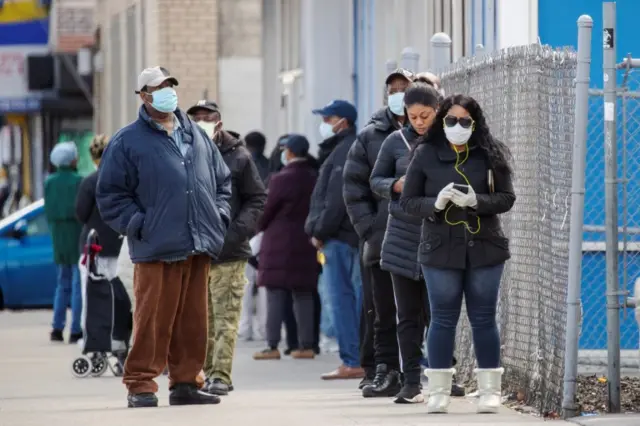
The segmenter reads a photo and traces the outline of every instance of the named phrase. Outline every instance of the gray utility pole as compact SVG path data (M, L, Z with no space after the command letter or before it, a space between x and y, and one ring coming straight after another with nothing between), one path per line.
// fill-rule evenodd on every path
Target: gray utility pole
M580 304L582 261L582 244L583 234L586 167L586 152L591 54L591 44L593 21L589 15L582 15L578 20L578 36L574 123L573 158L573 170L571 192L571 209L568 280L567 309L565 344L565 363L563 397L562 406L564 419L577 416L576 391L578 368L578 353L580 321Z
M608 409L610 413L620 413L620 406L620 295L618 277L618 233L617 166L617 142L616 137L617 129L616 108L617 104L616 33L616 2L603 2L603 63L605 138L604 144L605 164L605 214L606 254L606 284L607 320L608 378Z

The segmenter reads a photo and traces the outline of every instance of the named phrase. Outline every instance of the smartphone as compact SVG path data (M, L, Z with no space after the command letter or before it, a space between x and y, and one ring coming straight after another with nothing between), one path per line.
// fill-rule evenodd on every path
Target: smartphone
M469 185L455 184L454 185L453 187L459 191L466 194L469 192Z

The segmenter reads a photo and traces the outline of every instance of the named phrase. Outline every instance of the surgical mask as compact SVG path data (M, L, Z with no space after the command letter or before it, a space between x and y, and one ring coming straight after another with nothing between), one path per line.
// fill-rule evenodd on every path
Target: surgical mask
M388 106L390 110L394 115L399 116L405 116L404 109L404 92L399 92L388 96Z
M174 88L170 87L166 87L156 91L151 94L153 99L151 105L154 109L160 112L165 113L169 113L173 112L177 109L178 101L177 94Z
M212 122L198 121L196 124L205 131L205 132L209 137L213 139L215 135L215 130L217 126L218 123Z
M464 128L458 123L452 127L444 127L445 136L450 143L454 145L460 146L466 144L470 138L473 132L472 127Z
M284 149L281 153L280 158L281 163L284 167L285 166L288 164L288 160L286 156L286 152Z
M332 137L336 134L335 133L333 129L333 125L330 124L325 122L321 122L319 126L319 132L321 136L323 139L327 139Z

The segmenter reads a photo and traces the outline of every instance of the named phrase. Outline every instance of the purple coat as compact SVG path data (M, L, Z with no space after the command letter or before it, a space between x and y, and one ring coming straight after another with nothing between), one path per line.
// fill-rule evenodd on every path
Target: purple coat
M317 288L318 277L320 269L317 259L317 253L304 229L305 222L309 212L310 200L316 181L317 173L313 165L306 161L296 161L287 165L270 179L264 212L259 225L259 230L264 232L259 254L258 285L268 288L282 288L292 290L313 290Z

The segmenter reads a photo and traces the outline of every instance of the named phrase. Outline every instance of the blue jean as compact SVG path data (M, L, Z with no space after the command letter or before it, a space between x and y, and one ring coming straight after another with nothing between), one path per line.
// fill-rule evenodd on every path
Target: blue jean
M360 317L362 306L362 286L359 255L358 249L340 241L330 240L324 243L323 251L325 258L325 264L323 270L323 280L327 287L330 303L332 307L333 323L339 347L340 358L346 367L356 367L360 366L359 353L359 337Z
M496 319L497 303L501 278L504 268L504 263L494 266L460 270L423 267L429 298L431 314L431 321L427 335L428 360L430 368L437 369L451 368L454 350L456 327L461 313L462 299L464 294L468 316L472 329L475 353L479 369L498 368L500 363L500 339Z
M54 330L65 330L67 308L70 304L72 313L71 330L71 334L78 334L82 332L81 318L82 310L82 295L78 265L58 265L58 275L57 286L55 292L53 310L53 321L52 326Z
M318 292L322 303L321 316L321 323L320 325L323 335L329 338L335 338L336 336L333 320L333 308L329 294L328 284L325 278L325 274L324 273L320 275L318 285Z

